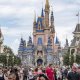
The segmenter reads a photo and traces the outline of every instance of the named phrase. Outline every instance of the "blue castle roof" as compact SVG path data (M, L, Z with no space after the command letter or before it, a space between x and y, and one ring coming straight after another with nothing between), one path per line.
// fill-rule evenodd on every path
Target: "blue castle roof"
M44 11L42 7L41 17L44 17Z
M43 18L42 17L38 17L36 25L36 31L39 32L44 32L43 27ZM38 28L40 25L40 29Z
M31 44L32 44L32 40L31 36L29 36L29 40L28 43Z
M55 44L59 44L59 40L58 39L56 35L56 37Z
M51 43L50 37L48 37L48 45L52 44Z
M36 28L38 28L38 24L40 21L40 26L42 27L43 26L42 23L43 19L40 17L38 17L37 21Z
M46 51L48 52L46 53L52 52L52 49L50 37L48 37L48 42Z
M19 50L20 51L24 51L25 45L26 44L25 39L24 41L22 37L21 39L19 47L18 51Z

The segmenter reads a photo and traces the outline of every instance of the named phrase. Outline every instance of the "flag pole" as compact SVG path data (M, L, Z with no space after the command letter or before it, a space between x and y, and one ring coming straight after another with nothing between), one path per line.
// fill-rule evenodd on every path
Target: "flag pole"
M79 23L79 11L78 13L78 25Z
M78 25L79 23L79 11L77 15L76 15L78 18Z

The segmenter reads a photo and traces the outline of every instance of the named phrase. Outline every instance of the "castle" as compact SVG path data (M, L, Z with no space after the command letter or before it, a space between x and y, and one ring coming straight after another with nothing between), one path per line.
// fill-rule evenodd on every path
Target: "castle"
M36 22L36 17L34 18L33 27L33 40L30 35L29 37L29 39L26 45L26 41L22 38L21 39L18 51L18 55L21 59L22 60L22 64L33 65L37 65L35 66L40 65L46 65L50 63L55 64L56 64L56 61L60 62L59 61L59 54L58 54L61 50L60 42L59 41L57 37L56 38L55 42L54 40L55 36L55 32L54 19L53 11L50 12L50 7L49 2L50 1L46 0L45 7L45 9L42 8L41 14L42 15L38 17Z
M0 31L0 56L3 52L4 47L3 43L4 39L3 35L1 31L1 28Z

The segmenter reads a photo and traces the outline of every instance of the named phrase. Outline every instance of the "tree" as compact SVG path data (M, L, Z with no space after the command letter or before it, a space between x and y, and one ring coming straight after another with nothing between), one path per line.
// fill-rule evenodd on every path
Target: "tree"
M5 67L7 64L6 56L4 55L0 55L0 63L2 63Z
M15 56L14 59L14 64L20 65L21 63L21 59L19 57Z
M7 54L8 53L13 55L14 54L11 48L6 45L4 45L4 51L3 49L4 54Z
M4 66L8 66L6 65L10 66L14 66L16 63L17 65L21 64L21 61L19 57L15 56L11 48L5 45L4 47L4 51L3 49L4 53L1 55L0 56L0 63L3 63ZM6 55L9 54L8 56ZM13 58L14 58L14 59L13 60Z
M66 53L63 57L64 57L63 61L64 65L72 65L74 62L74 56L75 55L71 54L71 58L69 53L70 52ZM79 64L80 64L80 55L76 55L76 61L75 62Z

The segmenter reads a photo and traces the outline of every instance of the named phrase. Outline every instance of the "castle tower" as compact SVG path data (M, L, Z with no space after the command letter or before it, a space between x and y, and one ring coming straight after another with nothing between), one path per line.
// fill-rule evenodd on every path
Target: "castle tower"
M36 20L34 20L33 33L33 42L36 46L37 45L38 39L41 38L43 43L44 43L44 12L42 7L41 16L38 17L36 22Z
M22 55L24 51L24 42L23 38L21 38L18 50L19 55L18 55L22 61Z
M80 42L80 26L79 22L76 26L76 27L73 33L74 34L73 38L74 37L70 46L70 52L73 53L74 53L76 50L78 54L80 52L80 48L77 50L79 42ZM71 51L74 50L73 52Z
M50 1L46 0L45 9L45 27L49 27L49 17L50 7L49 2Z
M47 47L48 37L49 35L50 37L50 32L49 21L49 17L50 7L49 2L50 1L46 0L45 8L44 12L45 10L45 21L44 19L45 26L44 30L45 36L45 44Z
M3 42L4 38L2 32L1 31L1 27L0 29L0 53L3 53Z
M50 37L48 37L47 50L47 64L53 63L53 55L52 52L53 54L52 43Z
M52 43L52 47L54 50L54 42L55 34L54 21L53 11L51 11L51 17L50 22L51 20L50 29L50 38Z
M35 45L36 43L35 44L36 40L36 12L34 16L33 27L33 41Z
M56 35L55 46L55 53L58 53L58 49L60 45L60 43L58 37Z
M66 37L66 42L65 47L69 47L68 39Z
M68 52L69 46L68 39L66 38L65 46L64 47L63 52L64 54Z

